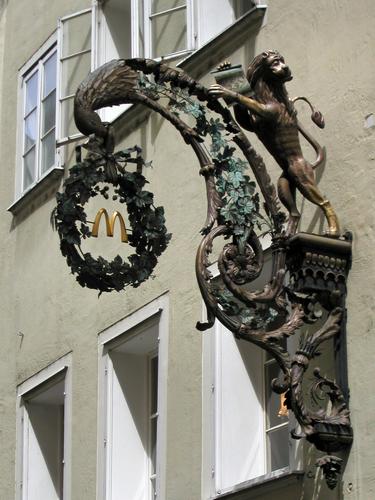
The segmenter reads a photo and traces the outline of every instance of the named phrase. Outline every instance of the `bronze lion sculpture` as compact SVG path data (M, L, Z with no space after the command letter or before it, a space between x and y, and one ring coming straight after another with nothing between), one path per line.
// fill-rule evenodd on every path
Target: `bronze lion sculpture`
M289 97L285 88L285 82L292 80L292 74L284 59L277 51L269 50L255 57L248 69L246 75L253 93L253 97L249 97L239 94L217 84L211 85L210 94L216 97L228 97L234 101L234 109L236 120L244 129L254 132L281 168L283 172L278 181L278 194L281 201L289 213L289 221L287 234L293 234L296 230L300 217L296 204L296 187L305 198L321 208L328 222L327 236L338 237L340 233L339 223L336 214L329 201L323 197L315 181L314 168L324 161L324 151L319 145L302 127L298 121L294 103ZM317 160L312 165L304 158L299 139L299 132L307 139L314 148L317 154ZM324 128L324 122L320 113L313 110L312 118L319 127ZM297 98L307 101L305 98Z

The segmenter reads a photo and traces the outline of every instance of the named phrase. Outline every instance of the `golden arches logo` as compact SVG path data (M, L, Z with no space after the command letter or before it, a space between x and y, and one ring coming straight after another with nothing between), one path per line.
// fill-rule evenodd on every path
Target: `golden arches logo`
M101 217L104 215L106 223L106 228L107 236L113 237L114 231L114 227L116 219L118 219L120 224L121 238L121 242L128 242L128 236L127 234L124 220L122 216L118 211L114 211L110 220L107 212L105 208L101 208L97 213L91 234L94 237L98 237L98 234Z

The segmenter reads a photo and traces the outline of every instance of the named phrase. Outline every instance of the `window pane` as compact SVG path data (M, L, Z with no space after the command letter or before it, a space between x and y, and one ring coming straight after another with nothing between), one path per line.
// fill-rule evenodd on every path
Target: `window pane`
M26 189L29 185L33 183L35 175L35 147L33 147L27 154L24 158L23 175L23 189Z
M38 88L38 72L36 72L32 77L27 80L26 85L26 96L25 111L25 115L27 115L31 110L35 108L37 104Z
M55 130L52 130L47 136L43 138L42 143L42 164L41 168L43 174L45 172L54 165L55 161Z
M82 81L87 76L90 71L91 65L91 57L90 53L86 53L69 59L62 62L62 80L61 97L63 97L75 94L76 91L79 85Z
M32 145L33 146L35 144L37 136L37 110L34 110L25 120L25 129L24 148L24 152L28 151Z
M47 96L52 90L56 88L56 51L44 64L44 76L43 93L43 97Z
M155 13L165 11L165 10L181 6L186 5L186 0L153 0L152 5L152 11L150 12Z
M156 474L156 453L157 433L157 418L153 418L151 421L151 450L150 448L151 456L151 475Z
M279 415L281 410L285 408L280 405L285 399L279 394L274 393L271 387L271 383L274 378L278 378L281 372L280 368L276 362L274 363L270 363L265 366L266 374L265 386L266 396L267 425L267 429L279 425L284 422L288 421L288 417Z
M62 125L61 136L64 137L70 136L74 134L79 134L75 124L73 116L74 102L74 97L66 100L62 102L61 110L62 112L61 120Z
M151 359L151 414L155 414L157 412L157 408L158 386L158 358L156 357Z
M156 57L169 54L183 50L186 48L186 9L182 9L182 10L161 15L152 19L152 38L153 56Z
M49 130L55 126L56 110L56 91L53 91L44 101L42 104L42 135L46 134Z
M274 431L269 432L267 436L268 442L268 454L269 470L272 471L280 469L289 465L289 432L287 424L286 426L278 429Z
M85 50L91 49L91 12L87 12L87 13L71 18L63 22L63 34L62 53L63 57Z

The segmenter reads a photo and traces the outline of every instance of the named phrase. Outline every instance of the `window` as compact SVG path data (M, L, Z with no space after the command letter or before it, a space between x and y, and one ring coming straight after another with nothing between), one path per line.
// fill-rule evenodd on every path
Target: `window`
M148 29L150 33L149 47L149 51L152 58L179 53L193 48L193 43L187 32L188 30L188 8L192 5L185 0L152 0L148 2L146 0L145 4L148 8L146 19L148 18Z
M214 380L212 386L212 394L214 409L214 427L215 455L213 469L215 489L216 493L229 491L236 485L282 468L289 466L289 440L288 417L280 413L281 405L281 397L272 392L269 386L270 381L279 374L278 366L271 360L265 359L264 353L257 347L247 342L236 340L231 332L218 323L214 331L215 367Z
M78 86L91 70L115 58L146 57L167 57L179 58L202 45L233 23L241 15L251 9L254 4L249 0L162 0L92 0L92 8L85 9L60 19L57 28L57 46L54 34L20 71L20 121L17 159L19 166L16 176L16 198L20 197L55 167L61 167L59 147L82 138L75 125L73 116L74 96ZM130 106L122 105L107 108L99 112L103 121L112 121ZM220 17L212 14L216 11L220 11Z
M57 61L56 46L53 46L32 62L31 68L21 70L20 74L21 84L22 131L21 178L21 192L25 191L47 172L56 165L55 141L56 133L56 67Z
M70 423L70 358L68 356L61 359L25 382L18 389L18 446L17 463L18 467L17 490L17 499L22 500L37 500L44 498L51 500L66 500L70 498L69 485L69 471Z
M107 0L103 2L93 2L96 10L95 21L97 33L96 37L98 57L96 62L98 65L115 58L142 57L153 58L182 56L185 52L194 50L218 34L255 6L251 0L142 0ZM220 16L213 15L220 11Z
M271 390L271 380L280 376L280 369L276 362L260 348L246 341L238 340L222 325L216 320L215 325L204 341L204 391L203 402L204 436L204 497L208 498L229 492L241 484L263 476L269 477L276 472L289 467L290 461L289 415L283 404L283 395L278 395ZM254 288L260 288L266 280L265 275L270 274L270 262L266 262L262 276L254 284Z
M272 391L271 387L271 383L273 379L277 378L281 379L281 370L274 358L267 353L262 353L265 360L264 365L264 378L265 382L264 395L265 413L266 455L267 461L266 468L266 472L270 472L281 469L289 465L289 449L288 445L289 437L289 413L284 404L284 394L279 395Z
M137 1L110 0L100 3L97 14L97 35L98 65L115 58L144 57L154 58L175 55L194 48L194 43L192 33L192 2L187 0L149 0ZM125 24L128 29L123 29Z
M101 355L99 405L103 409L100 420L98 479L99 498L105 500L122 500L126 498L136 498L140 500L152 500L156 498L164 499L165 435L165 401L166 387L165 358L166 340L165 297L155 302L164 306L162 311L152 303L128 318L108 329L100 335L100 347Z
M143 28L141 19L142 13L142 2L127 1L119 0L110 0L100 4L95 10L93 31L97 33L96 40L96 58L95 65L98 66L113 59L122 58L141 57L144 55Z
M241 16L253 8L253 2L249 0L108 0L99 2L94 1L93 26L92 30L95 41L95 50L94 65L97 67L113 59L136 57L176 59L181 58L213 38L233 23ZM112 121L130 106L122 105L100 111L103 121ZM215 12L220 12L220 16L214 15Z
M74 102L74 96L79 85L89 73L92 68L92 35L91 31L92 15L91 9L87 9L65 17L60 19L58 27L58 48L59 70L59 93L58 97L59 113L60 118L58 139L61 144L73 138L82 137L75 125L73 114Z

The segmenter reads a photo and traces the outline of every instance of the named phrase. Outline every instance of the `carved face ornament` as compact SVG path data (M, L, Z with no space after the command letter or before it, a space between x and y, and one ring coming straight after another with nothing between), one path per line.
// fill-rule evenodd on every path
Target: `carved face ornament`
M290 68L285 63L283 56L277 50L267 50L254 58L248 68L247 77L251 87L253 89L258 79L262 77L271 77L276 81L284 83L291 80L292 76Z
M269 68L273 75L284 82L292 80L292 76L290 68L286 65L283 57L279 55L269 55L267 58L267 64Z

